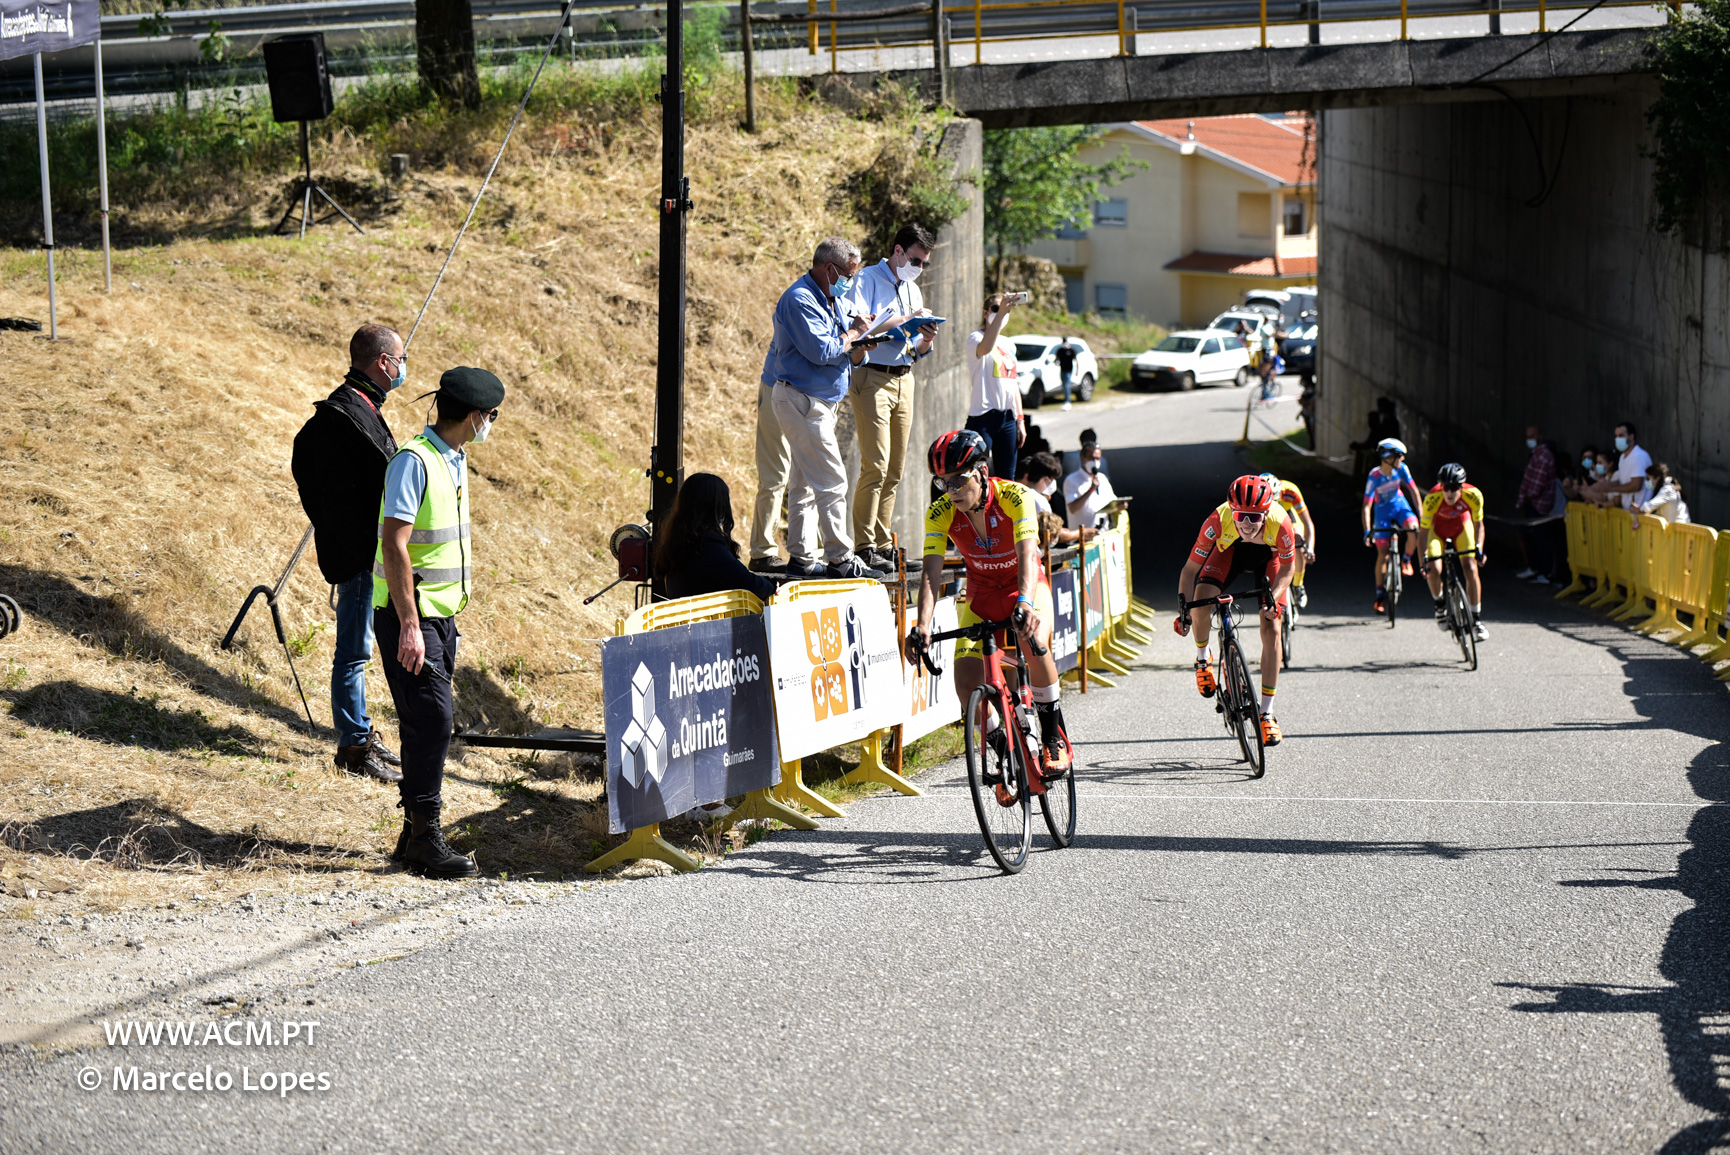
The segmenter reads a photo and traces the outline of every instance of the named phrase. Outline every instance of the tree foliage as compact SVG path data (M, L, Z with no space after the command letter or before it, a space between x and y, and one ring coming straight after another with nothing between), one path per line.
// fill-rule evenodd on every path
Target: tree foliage
M1089 228L1101 188L1116 185L1147 164L1130 158L1127 148L1101 165L1086 164L1077 159L1079 149L1103 136L1104 130L1096 127L1066 126L1061 127L1008 129L985 132L983 141L985 238L994 251L998 282L1006 249L1017 249L1051 236L1066 225Z
M1708 247L1723 247L1726 237L1723 191L1730 176L1730 0L1701 0L1692 10L1672 21L1656 39L1656 71L1660 81L1660 94L1646 114L1653 131L1654 187L1658 227Z

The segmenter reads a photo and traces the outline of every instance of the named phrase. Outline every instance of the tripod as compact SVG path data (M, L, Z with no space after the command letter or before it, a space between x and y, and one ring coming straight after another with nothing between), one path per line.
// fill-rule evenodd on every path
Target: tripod
M274 232L281 235L298 205L301 211L299 236L303 239L308 226L322 222L313 218L313 196L315 192L321 197L358 232L364 235L364 230L312 177L310 168L308 120L300 120L300 149L303 162L303 175L289 206ZM323 220L328 221L333 218L326 216Z

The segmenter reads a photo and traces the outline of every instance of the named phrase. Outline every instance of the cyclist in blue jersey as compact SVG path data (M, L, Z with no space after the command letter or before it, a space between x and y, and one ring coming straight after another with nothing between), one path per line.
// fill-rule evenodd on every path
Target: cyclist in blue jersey
M1381 583L1388 551L1396 533L1415 534L1418 528L1417 510L1422 502L1412 474L1404 462L1407 446L1397 438L1385 438L1377 444L1380 464L1369 473L1365 486L1362 510L1362 523L1365 547L1375 544L1376 552L1374 579L1377 583L1374 604L1375 613L1385 613L1387 591ZM1412 539L1408 537L1401 542L1401 571L1404 576L1413 576Z

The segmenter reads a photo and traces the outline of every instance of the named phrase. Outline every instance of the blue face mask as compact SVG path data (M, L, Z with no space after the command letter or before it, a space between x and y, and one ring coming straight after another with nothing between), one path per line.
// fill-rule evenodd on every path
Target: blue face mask
M1535 450L1538 444L1536 440L1531 438L1527 438L1526 443L1528 450Z
M406 355L398 359L397 373L390 381L387 391L399 388L405 383L407 374L406 365Z
M838 275L836 280L832 286L830 294L832 298L839 298L845 296L850 290L853 284L853 277Z
M1615 447L1619 453L1627 451L1628 445L1628 439L1622 435L1615 438Z
M1583 469L1590 470L1594 467L1595 461L1590 457L1584 457L1581 463Z

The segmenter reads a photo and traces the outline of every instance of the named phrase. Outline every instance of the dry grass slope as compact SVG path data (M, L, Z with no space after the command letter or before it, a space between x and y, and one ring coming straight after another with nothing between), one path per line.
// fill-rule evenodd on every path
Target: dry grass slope
M100 253L61 251L60 344L0 331L0 370L12 415L0 437L0 588L25 606L26 628L0 645L0 877L74 882L84 900L115 907L264 870L266 885L294 885L286 873L381 873L398 824L394 790L344 777L329 766L330 731L309 738L262 605L229 653L216 645L247 589L278 572L305 525L287 466L292 434L341 376L349 333L364 320L409 326L479 177L473 146L367 203L367 236L323 226L303 241L261 235L279 212L282 173L247 173L188 211L166 203L131 206L132 218L193 237L117 251L113 295L101 293ZM553 114L528 121L411 349L410 382L385 409L399 441L419 428L424 411L410 400L451 364L479 364L499 373L510 391L494 437L472 453L478 594L464 617L458 722L518 733L538 724L599 726L598 648L631 596L622 588L586 610L580 599L609 580L608 532L643 516L654 381L658 119L652 113L595 125ZM692 128L687 463L729 479L739 511L754 480L752 402L773 301L820 235L858 230L833 195L902 126L827 112L783 93L759 136L740 134L724 116ZM450 768L447 815L492 871L573 872L606 839L604 821L588 804L600 782L570 759L496 757L459 752ZM310 555L286 590L286 618L315 717L327 724L330 639L327 592ZM0 315L43 316L45 285L38 251L0 248ZM337 139L321 166L352 188L379 188L378 156L357 138ZM376 666L368 685L383 728L393 734L387 693ZM40 905L0 900L26 916Z

